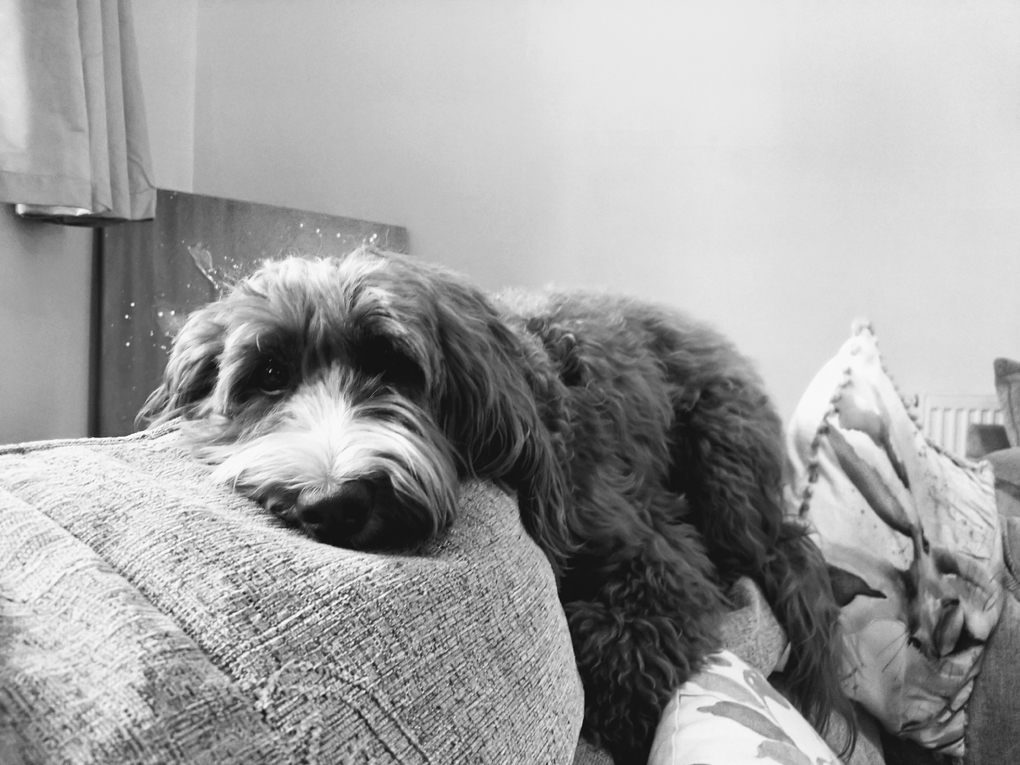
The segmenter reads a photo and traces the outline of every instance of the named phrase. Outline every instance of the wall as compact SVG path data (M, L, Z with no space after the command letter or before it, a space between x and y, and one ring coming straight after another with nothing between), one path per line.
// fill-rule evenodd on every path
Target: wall
M0 384L0 443L85 435L87 430L89 317L91 259L91 230L28 222L15 217L11 205L0 205Z
M197 0L133 0L134 24L139 53L139 68L147 110L150 142L156 185L161 188L192 191L194 168L194 121L197 50Z
M462 0L198 0L194 151L194 191L404 224L410 229L413 252L464 270L486 287L546 284L604 286L675 304L722 327L756 360L787 416L813 373L839 346L857 315L869 315L879 332L888 366L907 392L991 393L991 358L1020 354L1020 261L1015 250L1020 239L1020 5L1016 2L733 2Z

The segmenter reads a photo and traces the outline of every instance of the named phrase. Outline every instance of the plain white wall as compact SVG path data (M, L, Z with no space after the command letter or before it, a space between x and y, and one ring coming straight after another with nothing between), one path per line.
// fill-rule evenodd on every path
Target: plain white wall
M194 191L407 225L414 253L458 267L489 289L510 284L607 287L674 304L717 324L757 361L785 416L813 374L847 337L852 319L867 314L876 326L889 368L906 393L993 393L991 363L995 355L1020 355L1020 32L1020 4L1014 2L712 2L469 0L198 0Z
M193 183L194 157L195 100L197 51L197 0L133 0L134 24L139 53L139 67L146 104L154 174L157 187L191 192Z
M21 220L15 216L11 205L0 205L0 443L86 435L88 422L89 319L92 242L91 230Z
M135 16L157 185L408 225L414 252L464 270L485 287L556 284L607 287L669 302L718 324L757 360L785 415L789 414L808 379L846 337L851 319L865 313L875 321L889 367L906 392L991 393L991 358L1020 354L1020 257L1020 1L852 3L617 0L134 0ZM0 441L83 434L86 416L89 241L86 232L19 222L7 210L0 219Z

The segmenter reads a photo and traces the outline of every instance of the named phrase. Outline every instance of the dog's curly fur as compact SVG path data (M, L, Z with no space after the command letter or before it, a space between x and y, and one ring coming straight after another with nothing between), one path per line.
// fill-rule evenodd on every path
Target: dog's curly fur
M523 525L548 556L556 571L586 696L585 736L609 749L618 763L645 761L662 710L672 694L720 644L718 630L728 584L746 574L760 585L790 638L789 689L807 718L823 729L834 711L849 717L849 703L840 691L838 615L822 559L803 528L783 515L784 454L781 424L751 364L720 334L673 311L636 301L592 294L504 295L494 299L441 268L411 258L363 248L343 258L270 262L223 298L193 313L175 341L163 381L140 416L151 423L180 416L199 456L217 466L217 476L325 542L359 548L389 547L431 538L454 520L458 481L471 475L489 478L517 491Z

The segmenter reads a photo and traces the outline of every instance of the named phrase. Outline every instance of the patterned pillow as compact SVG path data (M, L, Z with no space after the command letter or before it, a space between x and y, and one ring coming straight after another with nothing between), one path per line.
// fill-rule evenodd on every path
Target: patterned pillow
M994 362L995 385L1001 408L1004 414L1004 423L1010 443L1013 447L1020 446L1020 362L1004 358L997 358Z
M662 715L653 744L649 765L694 765L698 763L756 762L765 765L838 765L839 759L811 726L781 694L774 690L762 674L728 651L722 651L709 657L705 668L681 687L673 696Z
M984 644L999 618L1004 597L998 579L1003 563L1000 520L997 514L992 472L988 464L965 462L927 442L885 371L870 327L861 323L837 354L811 382L795 413L788 432L789 452L796 471L790 495L791 510L813 523L840 603L848 650L846 691L891 731L939 752L962 757L967 702L980 668Z

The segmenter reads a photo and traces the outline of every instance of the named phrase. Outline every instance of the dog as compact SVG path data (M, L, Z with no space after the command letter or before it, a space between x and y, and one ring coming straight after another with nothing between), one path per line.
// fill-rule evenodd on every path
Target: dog
M791 640L787 677L791 698L821 731L834 713L852 717L841 688L838 613L822 557L799 522L784 517L783 486L785 459L781 423L751 363L717 332L674 311L635 300L593 293L487 295L454 273L411 257L363 247L342 258L270 261L223 297L191 314L173 344L162 382L139 416L150 425L182 417L182 429L199 458L215 466L214 475L322 542L357 549L399 548L433 538L455 521L459 482L481 476L516 492L522 524L548 557L555 572L586 696L583 735L622 763L646 762L661 712L672 695L720 645L720 619L727 609L726 588L745 575L759 584Z

